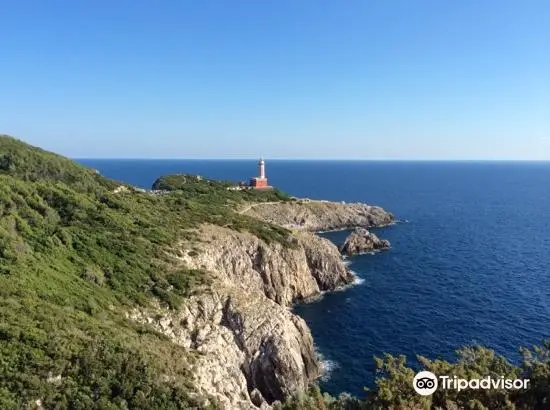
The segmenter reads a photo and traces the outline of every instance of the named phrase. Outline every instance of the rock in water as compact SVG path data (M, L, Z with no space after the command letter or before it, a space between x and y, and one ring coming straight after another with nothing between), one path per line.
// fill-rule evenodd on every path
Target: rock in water
M375 234L370 232L366 229L362 228L356 228L346 239L343 245L340 246L340 252L345 255L350 256L373 251L387 249L390 247L390 241L378 238Z

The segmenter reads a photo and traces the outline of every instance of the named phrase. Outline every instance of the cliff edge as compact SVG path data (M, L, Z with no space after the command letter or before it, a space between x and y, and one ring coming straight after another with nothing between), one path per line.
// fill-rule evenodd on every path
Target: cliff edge
M290 229L295 229L315 232L362 227L367 228L385 226L395 222L394 216L380 207L359 203L345 203L299 199L293 201L262 203L252 204L243 208L240 212L258 219Z
M269 244L247 232L240 232L214 225L203 225L198 231L198 240L180 242L173 250L173 257L183 266L210 271L214 280L210 290L189 298L177 312L166 310L151 311L135 310L128 315L133 320L151 325L181 346L197 350L201 353L193 370L195 385L202 396L214 397L223 409L242 409L269 408L271 403L299 391L304 391L310 382L322 375L310 332L305 322L288 309L293 303L317 296L324 290L331 290L352 282L353 276L344 266L337 248L329 241L306 232L293 232L293 246L287 246L277 243Z

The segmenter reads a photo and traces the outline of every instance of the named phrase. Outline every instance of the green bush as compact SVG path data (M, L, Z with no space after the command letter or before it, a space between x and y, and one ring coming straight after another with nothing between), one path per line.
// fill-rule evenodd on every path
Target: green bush
M417 371L407 366L407 362L404 356L397 357L387 354L382 358L375 358L377 368L376 389L367 392L366 398L354 398L345 394L337 398L322 393L316 386L307 393L303 393L290 398L283 404L278 405L277 408L287 410L305 410L316 409L347 410L364 409L373 410L430 409L509 410L542 410L550 408L550 341L546 341L540 346L536 346L531 349L522 349L523 361L521 365L513 365L492 350L479 346L464 347L457 352L457 360L453 362L438 360L432 361L420 356L417 358L423 369L431 372L438 376L447 376L468 379L490 377L497 380L502 376L506 379L529 379L528 388L524 390L488 389L466 389L459 392L452 389L437 389L432 396L420 396L413 389L413 379Z

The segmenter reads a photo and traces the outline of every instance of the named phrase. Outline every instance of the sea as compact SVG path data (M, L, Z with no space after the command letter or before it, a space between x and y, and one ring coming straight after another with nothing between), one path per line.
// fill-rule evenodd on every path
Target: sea
M412 367L418 367L417 354L432 359L454 360L460 346L479 344L493 349L517 364L521 359L519 347L537 345L550 336L550 162L500 162L314 161L266 160L267 175L271 184L295 196L379 205L391 212L402 222L392 226L374 230L377 235L391 242L391 250L350 258L347 262L357 277L355 285L344 290L328 293L315 302L296 306L295 310L308 324L326 372L321 381L321 388L333 394L347 392L359 396L364 396L364 387L373 387L375 379L375 358L385 354L406 355ZM212 178L240 181L256 175L257 163L253 160L78 160L108 177L149 189L157 177L171 173L192 173ZM341 243L347 235L346 231L321 234L336 243Z

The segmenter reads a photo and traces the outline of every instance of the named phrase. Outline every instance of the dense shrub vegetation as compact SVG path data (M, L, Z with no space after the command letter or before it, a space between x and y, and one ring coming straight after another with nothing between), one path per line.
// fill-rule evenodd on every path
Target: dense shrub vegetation
M430 371L438 376L455 376L462 379L481 379L488 376L496 380L502 377L506 379L529 379L529 388L524 390L486 389L465 389L460 391L438 388L432 396L421 396L415 393L412 384L416 371L408 367L404 356L395 357L391 355L376 359L377 371L376 390L366 392L366 398L359 399L344 394L337 398L324 394L315 386L307 393L291 398L283 405L277 406L281 410L376 410L437 409L456 410L460 409L477 410L542 410L550 408L550 342L545 342L542 346L529 349L522 349L523 359L521 366L513 365L490 349L477 346L461 348L457 353L457 361L452 363L442 360L432 361L422 357L417 357L423 369Z
M258 189L232 190L227 189L235 184L228 181L219 181L206 179L200 176L185 174L174 174L172 175L162 176L155 181L152 187L153 190L178 191L184 198L205 199L215 203L230 203L237 204L245 202L257 202L290 201L291 197L277 189Z
M291 245L287 231L239 214L233 209L239 204L264 198L228 191L219 184L198 183L166 195L154 195L129 189L115 192L119 184L101 177L97 172L80 166L67 159L27 145L12 138L1 136L0 141L0 391L0 409L21 408L41 403L48 408L184 408L196 405L189 395L188 370L192 355L151 331L124 320L124 312L136 305L146 305L155 299L172 308L177 308L184 298L208 284L207 272L187 269L170 256L170 247L180 239L193 239L193 229L205 221L252 232L268 241L279 241Z
M95 171L79 165L68 159L29 145L8 136L0 135L0 174L8 175L24 181L39 181L62 182L70 185L73 190L80 192L94 192L101 188L114 188L117 184L113 181L103 178Z
M178 174L160 177L153 185L154 190L167 191L171 194L165 197L167 201L175 201L183 206L183 211L187 211L187 222L194 225L205 222L221 225L239 231L249 231L268 243L278 242L290 247L294 246L294 242L290 240L289 233L286 229L259 221L257 219L242 215L235 211L251 203L286 201L291 200L290 196L276 189L258 190L248 190L236 191L227 189L233 183L206 179L193 175Z

